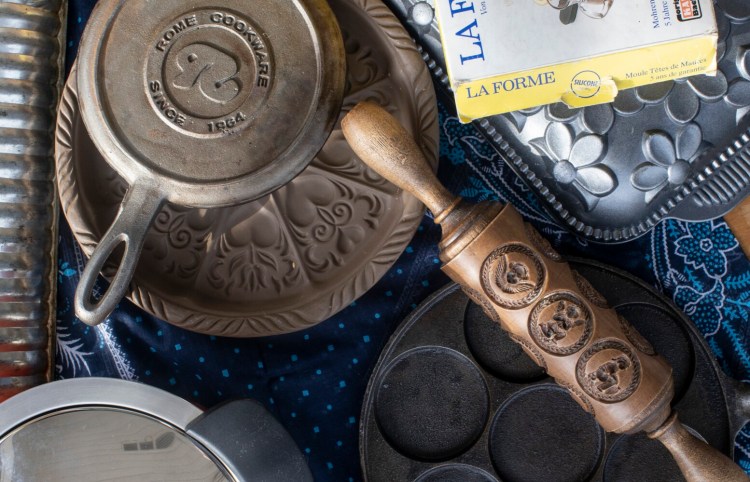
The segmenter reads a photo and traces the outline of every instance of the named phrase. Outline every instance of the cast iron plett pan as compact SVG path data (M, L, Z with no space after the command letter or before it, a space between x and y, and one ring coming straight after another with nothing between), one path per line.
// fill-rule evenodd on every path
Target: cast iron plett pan
M360 442L363 471L367 481L469 482L518 481L684 481L675 461L661 444L644 436L607 433L571 398L566 389L557 385L493 322L452 283L428 299L403 322L382 352L370 381L363 405ZM748 402L748 392L722 373L701 335L681 312L644 283L623 272L591 261L571 260L572 267L587 278L617 312L628 318L674 369L675 385L674 406L685 424L707 442L728 455L732 453L735 435L750 417L740 408Z
M540 198L544 206L559 222L580 236L600 242L623 242L645 234L660 221L667 218L701 221L719 217L728 212L750 193L750 58L750 2L743 0L716 0L715 5L719 33L718 50L718 71L716 76L699 76L621 91L614 103L573 110L561 103L481 119L474 124L491 143L499 155ZM437 22L434 16L434 0L386 0L421 45L424 58L445 95L450 95ZM572 146L586 135L600 138L602 149L584 151L573 148L563 153L553 147L559 142ZM574 166L575 176L566 176L555 165L568 161ZM665 150L659 155L652 153L648 145L665 139ZM627 2L615 2L612 8L628 8Z

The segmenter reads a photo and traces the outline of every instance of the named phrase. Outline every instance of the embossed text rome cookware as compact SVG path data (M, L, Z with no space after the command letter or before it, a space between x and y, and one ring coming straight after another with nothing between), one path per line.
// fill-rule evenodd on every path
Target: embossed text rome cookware
M345 60L342 38L335 19L325 0L255 1L229 0L222 2L169 0L149 1L102 0L97 4L83 35L79 53L77 79L82 118L95 144L109 164L130 185L118 216L87 263L75 296L75 314L88 325L102 322L127 291L148 228L164 203L206 208L232 205L256 199L287 183L307 165L324 143L337 118L344 90ZM96 277L108 258L122 244L125 250L109 289L96 301L92 293Z

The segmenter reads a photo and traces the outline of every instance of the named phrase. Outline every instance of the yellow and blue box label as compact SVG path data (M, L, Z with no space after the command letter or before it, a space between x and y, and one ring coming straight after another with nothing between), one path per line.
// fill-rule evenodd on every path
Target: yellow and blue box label
M717 31L712 2L708 0L577 0L502 0L435 0L448 72L460 119L464 122L491 115L562 101L574 108L613 101L619 90L716 71ZM568 5L565 11L552 6L563 2Z

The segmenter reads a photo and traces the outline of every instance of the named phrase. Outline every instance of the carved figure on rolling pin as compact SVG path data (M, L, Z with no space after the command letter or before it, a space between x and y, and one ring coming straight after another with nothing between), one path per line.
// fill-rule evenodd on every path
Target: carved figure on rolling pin
M524 348L527 354L561 385L608 431L619 433L645 432L668 447L688 481L748 481L746 474L727 457L689 433L679 421L670 406L674 393L671 367L627 321L606 305L606 301L586 280L571 269L540 234L523 220L513 206L487 202L471 205L452 195L438 182L414 141L392 116L374 103L364 102L357 105L342 121L343 134L357 155L382 176L418 197L432 212L443 231L440 248L444 271Z

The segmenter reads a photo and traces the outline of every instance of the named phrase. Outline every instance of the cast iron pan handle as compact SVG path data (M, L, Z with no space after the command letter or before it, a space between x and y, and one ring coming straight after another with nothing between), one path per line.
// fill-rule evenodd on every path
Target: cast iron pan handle
M98 325L114 310L119 302L127 293L128 287L136 268L138 259L143 246L148 229L165 201L163 194L148 182L140 179L132 184L125 197L115 221L99 243L86 266L76 290L74 300L75 315L83 322L92 326ZM116 273L109 287L97 302L93 300L93 289L99 273L108 259L120 244L124 244L125 250Z
M748 481L744 471L723 454L690 434L671 411L670 403L674 394L671 368L624 318L618 316L592 287L580 279L533 227L526 225L514 208L494 203L471 205L453 197L437 180L414 141L395 118L374 103L364 102L354 107L342 121L342 130L353 151L374 170L401 188L414 194L430 209L443 230L440 254L444 272L461 285L469 296L493 318L558 382L608 431L619 433L647 432L649 436L662 442L671 453L688 481Z

